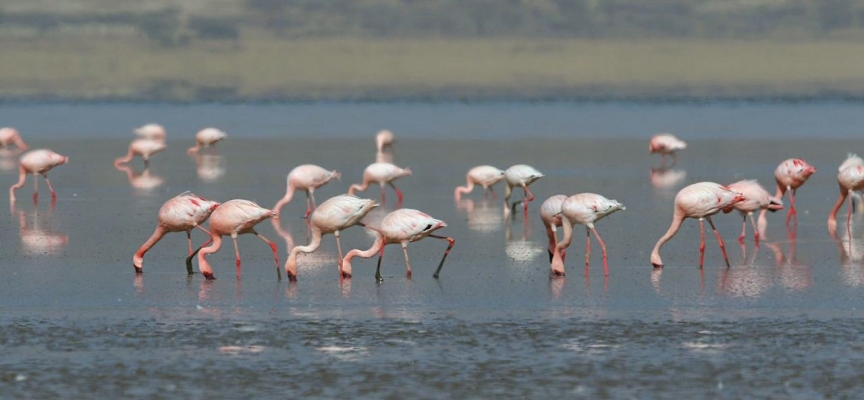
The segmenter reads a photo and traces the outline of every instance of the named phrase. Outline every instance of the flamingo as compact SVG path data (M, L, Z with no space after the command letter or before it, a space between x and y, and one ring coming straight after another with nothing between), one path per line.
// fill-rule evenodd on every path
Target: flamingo
M602 251L605 277L609 275L607 253L605 244L594 226L595 222L619 210L626 210L626 207L617 201L608 199L601 195L592 193L581 193L566 198L561 205L559 215L567 219L567 223L563 223L564 238L556 246L552 266L553 275L564 276L564 266L562 252L571 244L573 226L578 223L586 226L586 249L585 258L586 274L589 264L591 247L590 242L590 235L592 231L599 242Z
M790 191L790 208L787 215L787 226L792 215L798 215L795 206L795 195L798 187L804 184L812 174L816 172L816 168L810 165L805 160L794 158L788 159L779 164L775 171L775 177L777 184L777 191L775 197L782 200L786 191ZM764 209L760 214L760 219L764 217Z
M191 266L191 259L194 255L191 236L191 231L196 228L208 234L208 240L202 247L210 243L211 232L201 226L221 203L211 201L187 191L170 199L163 204L158 213L157 227L151 236L136 252L133 257L133 267L138 274L143 273L143 258L146 252L162 239L165 234L172 232L186 232L188 245L189 255L187 259L187 271L189 275L193 274Z
M221 247L223 235L230 235L234 244L237 275L239 280L241 272L241 260L237 242L237 235L249 233L253 234L269 245L273 253L277 275L281 281L281 274L279 270L279 264L276 244L254 230L254 226L269 218L278 218L278 214L273 210L266 209L249 200L233 199L222 204L210 215L210 225L212 244L207 247L201 248L198 254L199 268L206 279L211 280L215 279L211 266L206 259L206 255L217 252Z
M712 182L698 182L685 187L679 191L674 200L674 209L672 222L666 233L659 239L651 253L651 263L656 268L662 268L663 264L659 252L661 247L676 234L685 218L695 218L699 220L700 226L700 258L699 265L701 270L704 260L705 240L703 219L707 219L715 235L727 266L730 266L724 243L719 233L714 226L710 216L716 214L721 210L745 200L742 194L731 190L725 186Z
M548 240L548 248L549 260L551 263L557 244L557 227L561 225L562 220L561 213L561 205L568 196L561 194L557 194L546 199L540 206L540 215L545 227ZM552 273L557 275L556 270ZM563 271L560 272L563 276Z
M760 238L760 230L764 230L764 220L760 220L760 224L763 228L757 228L756 222L753 218L753 212L757 210L767 210L772 212L783 209L783 204L781 200L770 195L770 193L755 180L742 180L727 186L729 190L740 193L744 196L744 200L724 209L723 212L727 213L731 212L733 208L738 210L743 216L742 231L737 241L743 244L746 236L746 220L749 215L754 231L754 239L757 246Z
M662 154L662 161L665 166L666 155L671 154L673 158L673 165L677 164L678 160L677 151L686 149L687 144L670 133L660 133L653 135L649 142L649 154L658 153Z
M191 154L198 153L202 147L206 148L211 146L227 137L225 132L215 128L205 128L196 133L196 145L187 150L187 154Z
M166 133L164 127L158 124L152 123L140 127L134 130L134 133L142 138L159 141L165 141Z
M298 189L306 192L306 197L307 209L304 218L307 218L317 205L314 196L314 192L316 188L320 187L334 179L341 179L341 174L335 170L329 171L319 166L310 164L304 164L296 167L288 174L286 192L283 198L278 201L273 209L277 212L286 204L292 200L294 192Z
M0 128L0 148L6 148L8 149L11 145L15 145L19 150L26 150L30 147L24 142L19 133L15 128L6 127L4 128Z
M394 141L394 137L393 133L389 130L384 129L377 132L376 137L376 145L378 153L382 153L385 148L392 148Z
M312 253L319 248L323 234L333 233L336 238L339 261L340 277L351 277L343 272L341 263L342 255L340 236L340 232L354 225L365 226L359 221L380 204L372 200L360 198L349 194L350 195L338 195L327 200L317 207L310 217L312 236L310 243L305 246L297 246L292 249L285 264L286 275L290 281L296 281L298 272L297 265L297 253Z
M504 202L505 210L508 209L508 202L511 196L514 187L522 187L524 194L523 199L512 204L512 208L515 212L515 208L520 202L524 204L524 211L527 216L528 209L528 203L534 200L534 196L527 187L531 184L544 176L544 175L532 167L524 164L520 164L512 166L505 171L505 178L507 185L505 192Z
M458 187L455 190L454 195L457 201L461 198L461 195L471 193L475 184L482 186L485 198L487 190L505 177L505 172L492 166L486 165L481 166L477 166L468 171L466 178L467 182L466 186ZM494 196L494 189L491 190Z
M367 259L378 252L379 256L375 277L378 282L383 282L380 271L384 248L388 244L397 243L401 244L405 259L406 275L409 280L412 276L407 247L408 243L418 241L426 237L430 237L448 241L448 246L433 276L437 279L446 258L455 243L455 239L431 234L437 230L447 226L445 222L436 219L420 211L413 209L400 209L390 213L382 220L379 228L370 228L378 233L375 241L370 249L363 251L356 249L350 251L342 261L342 267L343 275L351 276L351 261L356 255Z
M348 194L353 195L355 190L362 191L366 190L371 182L377 182L381 188L381 198L383 203L385 200L385 184L389 184L394 190L398 198L398 204L401 204L403 200L403 194L392 182L398 178L411 175L410 168L401 168L393 164L384 162L376 162L368 166L364 171L362 184L353 184L349 189Z
M142 138L133 140L130 144L126 155L115 159L114 164L116 167L120 164L127 163L133 159L136 155L142 157L144 161L145 167L149 167L149 160L150 156L162 151L167 147L165 142L151 139Z
M12 185L9 190L11 203L16 200L14 191L24 186L27 174L39 175L43 176L51 192L52 200L56 200L56 194L47 176L47 172L58 165L66 164L68 161L68 156L64 156L47 149L38 149L29 151L22 156L19 161L19 178L18 182ZM34 176L34 203L38 198L38 181Z
M864 159L861 158L854 154L849 154L847 160L841 164L837 178L840 190L838 199L831 211L828 218L828 227L830 232L835 232L836 228L836 215L849 193L864 189ZM852 208L852 203L850 200L847 216L847 228L851 222Z

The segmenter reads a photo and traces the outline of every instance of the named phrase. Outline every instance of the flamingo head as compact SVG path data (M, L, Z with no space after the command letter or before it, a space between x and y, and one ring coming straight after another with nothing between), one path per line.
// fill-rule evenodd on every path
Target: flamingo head
M297 253L294 251L292 251L287 260L284 267L285 268L286 276L290 282L296 282L298 273L297 266Z
M775 212L781 210L785 207L784 206L782 202L783 201L778 198L774 197L770 197L769 200L769 204L767 207L768 211Z

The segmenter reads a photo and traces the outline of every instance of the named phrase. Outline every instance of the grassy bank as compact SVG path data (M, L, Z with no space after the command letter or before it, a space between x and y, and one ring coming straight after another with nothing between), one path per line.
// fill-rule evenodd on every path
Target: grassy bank
M300 40L246 39L237 42L197 41L180 48L161 48L141 39L91 39L48 38L35 40L2 39L0 45L6 55L0 65L0 98L23 98L207 100L254 99L358 99L457 98L479 99L507 97L522 98L634 98L815 96L827 93L864 97L864 44L860 41L756 41L655 39L643 41L567 39L366 40L351 39L304 39Z

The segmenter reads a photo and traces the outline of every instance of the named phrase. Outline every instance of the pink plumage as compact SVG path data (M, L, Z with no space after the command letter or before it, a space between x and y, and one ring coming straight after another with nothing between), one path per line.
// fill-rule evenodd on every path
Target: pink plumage
M222 204L210 215L210 229L213 242L210 246L202 248L198 253L199 268L207 280L215 279L212 268L206 259L206 255L217 252L221 248L222 236L230 235L234 244L237 279L241 277L241 260L237 240L237 235L251 233L269 245L272 251L278 277L281 278L276 244L257 232L253 228L259 223L270 218L279 218L275 211L264 208L249 200L235 199Z
M9 187L10 202L16 201L15 191L23 186L26 180L26 175L30 174L43 176L51 192L52 201L56 199L56 194L50 181L47 176L48 171L59 165L65 164L69 161L67 157L46 149L38 149L29 151L22 156L19 161L19 178L18 182ZM34 203L38 198L38 181L34 176Z
M319 166L310 164L305 164L296 167L288 174L287 178L285 195L278 201L274 207L274 211L279 212L281 208L292 200L295 191L300 190L306 192L307 200L307 209L304 218L307 218L312 211L317 207L314 196L314 190L335 179L339 179L341 175L337 170L329 171Z

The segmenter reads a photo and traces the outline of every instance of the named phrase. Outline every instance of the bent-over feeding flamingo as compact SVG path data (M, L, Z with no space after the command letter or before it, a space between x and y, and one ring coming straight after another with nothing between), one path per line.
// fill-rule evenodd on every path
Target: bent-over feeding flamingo
M448 241L448 246L433 276L437 279L446 258L455 243L455 239L431 234L436 230L447 226L445 222L435 219L420 211L412 209L399 209L388 214L381 222L380 227L376 228L368 227L378 233L375 241L370 249L363 251L356 249L350 251L342 261L343 274L351 275L351 261L354 256L369 258L378 252L379 256L375 277L378 282L383 282L380 271L384 248L387 244L400 243L405 257L406 275L409 280L412 275L407 249L408 243L418 241L426 237L430 237Z
M861 191L864 187L864 159L861 158L854 154L849 154L848 159L841 164L837 178L840 191L838 199L831 211L828 217L828 228L832 235L836 235L836 214L850 192ZM852 203L850 200L847 216L847 228L851 222L852 208Z
M394 142L394 134L390 130L384 129L377 132L376 137L376 147L378 152L381 153L386 148L391 148Z
M543 222L548 240L548 249L549 261L552 262L558 241L557 234L557 227L562 225L562 221L561 206L568 196L561 194L557 194L546 199L540 206L540 215ZM555 270L551 272L555 275ZM562 259L565 257L562 254Z
M200 226L209 218L211 214L220 204L214 201L210 201L187 191L166 201L159 210L156 229L151 236L137 251L133 257L133 267L138 274L143 273L143 258L146 252L162 239L165 234L172 232L186 232L187 238L189 255L187 259L187 271L189 275L193 274L191 266L191 259L194 255L191 234L192 229L198 228L207 234L208 239L201 247L208 245L211 240L211 232Z
M286 274L290 281L296 281L298 272L297 265L297 254L302 253L312 253L320 247L322 236L326 234L333 233L336 239L338 252L340 277L351 277L342 271L342 254L340 236L340 231L355 225L362 225L359 221L380 204L372 200L364 199L351 195L338 195L327 200L317 207L309 218L312 231L312 237L308 245L294 247L291 251L285 265Z
M679 191L675 198L672 222L668 230L657 242L651 253L651 263L656 268L663 268L663 263L659 252L662 246L676 234L685 218L694 218L699 220L700 226L700 255L699 268L703 267L705 245L704 226L703 219L707 219L715 235L727 266L730 266L724 243L719 233L714 226L710 216L715 214L724 209L744 200L744 196L740 193L730 190L725 186L712 182L698 182L685 187Z
M56 199L56 194L47 176L47 172L58 165L66 164L69 158L47 149L38 149L29 151L22 156L19 161L19 178L18 182L12 185L9 190L10 197L10 201L14 202L16 200L15 191L23 186L25 182L27 174L40 175L44 178L51 192L52 201ZM38 179L34 176L34 202L38 200Z
M0 148L4 148L8 149L11 145L15 145L18 149L23 151L28 149L28 145L24 142L19 133L16 129L9 127L0 128Z
M592 231L601 247L605 276L609 276L607 253L605 244L594 226L595 222L619 210L626 210L626 207L617 201L608 199L598 194L590 193L581 193L566 198L561 205L561 212L564 238L557 244L552 263L552 269L553 275L564 276L564 262L561 254L571 244L573 225L578 224L586 225L586 242L585 265L587 274L589 265L591 248L590 243L590 238Z
M278 218L278 214L274 211L263 208L250 200L234 199L221 204L210 216L210 230L213 243L207 247L201 248L198 254L199 268L206 279L211 280L215 278L211 267L205 256L216 252L221 248L223 235L230 235L234 244L237 279L241 277L241 260L237 242L237 235L249 233L253 234L269 245L273 253L277 275L281 281L281 274L279 267L277 248L276 244L254 230L254 226L269 218Z
M342 175L335 170L329 171L319 166L310 164L306 164L295 167L288 175L287 179L286 194L276 204L273 209L277 212L286 204L291 201L296 190L302 190L306 192L306 197L307 209L304 218L307 218L309 215L317 206L314 196L314 192L316 188L320 187L334 179L339 179Z
M524 203L524 212L527 216L529 202L533 201L534 196L528 188L533 182L543 177L544 175L532 167L524 164L510 166L505 172L505 178L507 185L505 191L504 202L505 210L512 208L515 212L515 207L520 203ZM511 196L514 187L522 187L524 194L523 199L513 203L511 207L507 204Z
M225 132L215 128L205 128L196 133L196 144L187 150L187 154L191 154L198 153L203 146L205 149L226 138L228 136Z
M798 215L795 206L795 195L798 187L804 184L812 174L816 172L816 168L812 166L802 159L793 158L781 162L775 170L775 177L777 184L777 191L775 197L782 200L785 193L790 190L790 207L788 211L786 222L788 225L792 215ZM764 215L764 210L760 216Z
M164 150L168 146L164 143L166 142L145 138L133 140L129 145L128 150L126 155L115 159L114 164L116 166L131 161L136 156L140 156L144 161L145 167L149 167L149 160L150 156Z
M455 190L454 195L457 201L460 199L462 194L467 194L472 192L475 184L479 185L483 188L484 196L485 197L489 188L503 179L506 172L495 167L487 165L483 165L481 166L477 166L469 170L466 176L467 182L466 186L457 187ZM494 189L491 190L494 196Z
M754 237L755 245L759 245L760 231L764 231L765 223L764 218L760 218L759 224L762 226L757 228L757 223L753 216L753 212L759 210L765 210L774 212L783 209L783 204L781 200L770 195L770 193L755 180L742 180L727 186L729 190L743 194L744 200L724 209L723 212L727 213L731 212L733 208L739 211L743 215L742 231L738 239L739 242L743 244L746 237L746 221L749 215L754 231Z
M159 141L165 141L166 137L166 132L163 126L158 124L152 123L140 127L134 130L135 134L142 138Z
M686 148L688 144L669 133L660 133L653 135L649 142L649 154L658 153L662 154L662 163L665 165L667 155L671 154L673 158L673 165L677 165L678 159L677 152Z
M348 194L353 195L355 190L361 191L365 191L372 182L378 183L380 187L381 202L385 202L385 184L389 184L393 189L397 195L399 205L403 200L403 193L394 185L393 181L401 177L412 175L409 168L401 168L393 164L384 162L376 162L368 166L364 171L362 184L353 184L349 189Z

